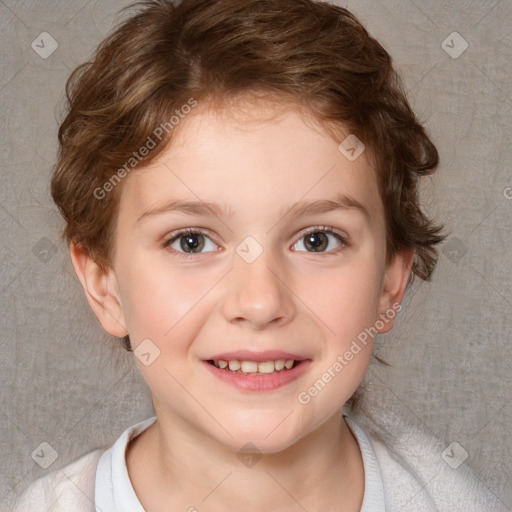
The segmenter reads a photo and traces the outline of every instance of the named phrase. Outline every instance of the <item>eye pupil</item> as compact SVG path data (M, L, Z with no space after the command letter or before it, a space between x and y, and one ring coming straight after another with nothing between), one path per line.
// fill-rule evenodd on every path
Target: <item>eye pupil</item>
M190 233L183 236L182 235L180 245L184 252L199 252L204 246L204 239L203 235L199 234Z
M306 247L314 252L323 251L327 247L328 243L328 236L324 233L319 232L309 233L306 237Z

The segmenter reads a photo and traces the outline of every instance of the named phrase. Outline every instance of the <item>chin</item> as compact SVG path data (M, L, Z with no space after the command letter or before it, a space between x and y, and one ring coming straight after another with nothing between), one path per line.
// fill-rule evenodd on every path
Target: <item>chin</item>
M259 453L277 453L287 449L301 439L308 432L304 431L302 433L297 425L291 425L287 420L291 419L292 415L281 415L272 415L273 420L261 421L260 416L254 416L250 419L241 423L228 422L222 423L229 433L224 432L219 441L233 450L238 453L252 450Z

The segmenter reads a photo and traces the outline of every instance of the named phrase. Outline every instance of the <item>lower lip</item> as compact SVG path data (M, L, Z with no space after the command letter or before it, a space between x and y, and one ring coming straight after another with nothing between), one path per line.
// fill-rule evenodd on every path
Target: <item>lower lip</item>
M304 373L311 362L310 360L302 360L293 369L280 371L272 374L260 375L238 373L218 368L206 361L201 361L213 375L227 383L241 390L260 392L275 390L299 378Z

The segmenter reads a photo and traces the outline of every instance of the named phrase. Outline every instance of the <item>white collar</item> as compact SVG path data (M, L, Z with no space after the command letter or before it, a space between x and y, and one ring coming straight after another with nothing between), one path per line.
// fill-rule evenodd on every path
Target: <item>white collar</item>
M104 452L98 462L95 483L95 503L97 512L145 512L136 495L129 477L125 457L126 449L130 441L156 421L156 415L129 428L123 432L111 448Z
M360 512L385 512L385 503L383 482L380 470L376 456L372 446L364 431L348 416L344 415L347 424L357 440L362 455L364 471L365 484L363 502Z

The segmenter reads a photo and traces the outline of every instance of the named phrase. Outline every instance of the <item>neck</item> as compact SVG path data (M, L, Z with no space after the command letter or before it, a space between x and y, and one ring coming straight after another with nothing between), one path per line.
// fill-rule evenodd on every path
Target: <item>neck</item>
M280 452L267 454L237 454L232 448L221 445L211 438L181 423L179 419L157 412L158 420L132 442L127 451L128 470L136 493L145 509L151 512L167 509L198 510L238 510L242 508L248 512L266 510L317 510L323 507L347 512L360 510L364 488L364 475L361 457L357 442L340 414L336 414L314 431ZM165 508L158 507L165 502Z

